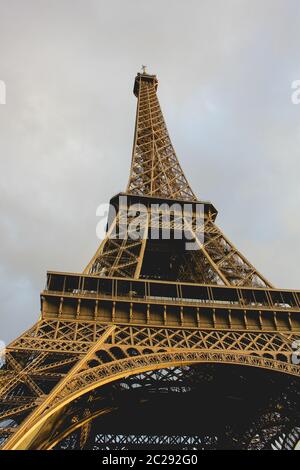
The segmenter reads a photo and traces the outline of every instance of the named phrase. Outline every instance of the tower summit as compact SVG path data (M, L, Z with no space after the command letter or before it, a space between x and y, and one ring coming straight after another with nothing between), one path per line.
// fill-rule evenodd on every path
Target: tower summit
M170 199L197 200L182 170L170 139L157 96L158 81L156 76L144 72L137 74L134 84L134 93L137 98L137 106L135 132L130 176L128 185L127 192L139 195L145 195Z

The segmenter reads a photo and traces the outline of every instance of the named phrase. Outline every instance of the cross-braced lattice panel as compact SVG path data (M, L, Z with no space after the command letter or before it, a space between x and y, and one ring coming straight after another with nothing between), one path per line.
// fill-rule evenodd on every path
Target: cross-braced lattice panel
M146 80L141 76L139 79L138 105L135 136L131 170L127 191L132 194L190 200L195 200L196 198L188 183L179 163L170 139L164 120L156 93L156 80Z

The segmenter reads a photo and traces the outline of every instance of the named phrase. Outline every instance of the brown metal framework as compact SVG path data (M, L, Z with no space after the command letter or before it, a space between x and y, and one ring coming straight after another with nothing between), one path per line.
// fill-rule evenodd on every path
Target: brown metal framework
M129 237L131 217L124 222L127 208L120 207L117 195L111 200L117 215L109 221L106 237L82 274L48 272L45 290L41 294L41 317L37 323L8 346L5 363L0 370L0 444L5 449L50 449L63 442L76 443L82 448L88 444L92 421L113 412L115 406L102 391L107 385L138 374L143 378L152 371L179 371L197 364L227 364L252 367L289 375L299 381L300 366L293 363L293 344L300 339L300 291L277 290L256 270L215 225L217 211L211 203L197 200L180 166L170 140L157 97L157 78L144 72L135 78L134 93L138 99L134 142L130 177L126 193L122 194L131 203L143 203L140 213L140 235L136 240ZM184 249L184 241L153 239L150 234L152 229L167 230L172 234L177 230L187 229L188 237L198 248L190 252ZM204 444L200 436L161 435L161 445L180 447ZM97 434L94 446L110 443L114 447L122 444L117 431L110 434ZM128 445L150 445L154 438L135 431L125 440ZM177 205L168 221L161 214L152 215L152 203ZM187 226L180 209L188 202L192 206L191 217ZM204 209L203 223L199 228L195 222L198 202ZM79 434L79 440L72 442L72 433ZM123 237L112 237L114 229Z

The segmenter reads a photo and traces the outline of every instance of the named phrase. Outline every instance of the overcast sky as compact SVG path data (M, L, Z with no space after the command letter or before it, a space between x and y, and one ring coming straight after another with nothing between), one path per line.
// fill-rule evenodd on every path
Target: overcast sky
M158 94L173 143L192 188L199 198L211 200L219 210L218 224L237 247L275 286L300 289L299 211L300 203L300 107L291 103L291 83L300 78L300 0L59 0L0 0L0 79L5 81L7 89L6 105L0 105L0 149L1 167L0 190L0 339L9 341L36 322L39 314L39 294L45 283L46 269L81 272L99 245L96 236L96 207L127 186L134 126L136 99L132 93L134 77L142 64L147 64L149 73L157 74L159 81Z

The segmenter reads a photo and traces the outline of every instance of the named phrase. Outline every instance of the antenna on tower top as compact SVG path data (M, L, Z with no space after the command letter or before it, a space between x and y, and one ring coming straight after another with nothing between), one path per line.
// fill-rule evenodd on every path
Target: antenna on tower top
M147 74L146 69L147 66L146 65L142 65L142 72L143 74Z

